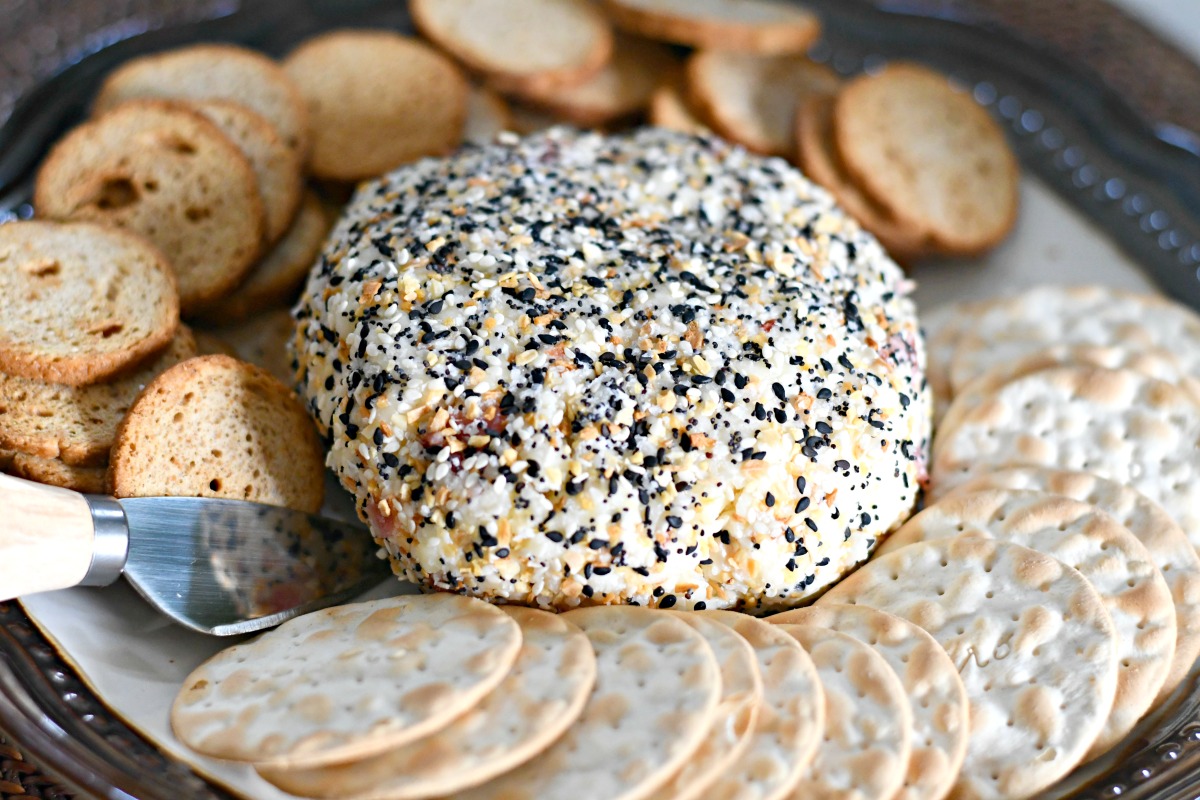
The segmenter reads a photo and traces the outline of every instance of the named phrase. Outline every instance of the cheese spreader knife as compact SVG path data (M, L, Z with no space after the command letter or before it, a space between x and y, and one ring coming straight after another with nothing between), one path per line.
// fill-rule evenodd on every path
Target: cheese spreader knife
M159 611L191 629L219 636L241 634L268 628L304 613L346 601L391 576L387 563L376 556L378 548L365 527L279 507L235 500L171 497L117 499L77 493L0 474L0 602L28 594L78 586L105 586L124 575L133 588Z

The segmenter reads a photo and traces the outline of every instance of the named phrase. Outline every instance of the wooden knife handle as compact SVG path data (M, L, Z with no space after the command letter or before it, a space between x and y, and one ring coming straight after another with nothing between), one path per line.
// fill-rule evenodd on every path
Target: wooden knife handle
M93 560L94 528L90 506L83 495L65 489L39 484L0 474L0 602L24 595L76 586L87 576Z

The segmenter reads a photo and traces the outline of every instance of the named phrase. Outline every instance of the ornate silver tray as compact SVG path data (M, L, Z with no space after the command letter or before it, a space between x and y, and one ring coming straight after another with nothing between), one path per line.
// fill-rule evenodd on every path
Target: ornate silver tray
M1099 227L1166 292L1200 309L1200 137L1175 120L1135 109L1103 81L1079 60L1017 38L979 10L1005 6L991 1L806 0L825 18L826 34L812 55L845 74L871 69L888 59L905 58L928 62L960 80L1004 124L1023 166ZM315 31L344 25L409 29L404 3L393 0L141 0L137 2L41 2L0 1L0 122L0 196L0 219L28 216L31 176L49 144L80 119L101 77L117 63L136 55L201 40L233 40L278 56ZM231 797L142 739L98 700L16 603L0 604L0 729L42 767L82 796L175 800ZM1174 699L1142 725L1129 744L1050 794L1092 798L1194 798L1200 794L1200 675L1196 671ZM1175 81L1197 92L1191 99L1176 98L1178 108L1200 107L1200 81ZM1013 1L1008 8L1033 8L1037 3ZM1077 13L1076 2L1063 2L1065 15ZM53 76L34 84L31 77L54 70Z

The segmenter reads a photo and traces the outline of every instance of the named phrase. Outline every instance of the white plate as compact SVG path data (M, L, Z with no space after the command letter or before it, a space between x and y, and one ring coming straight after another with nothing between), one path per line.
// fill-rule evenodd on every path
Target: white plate
M29 616L96 694L131 726L162 749L235 794L253 800L274 800L289 797L260 779L250 767L198 756L175 739L168 725L169 710L178 689L192 669L231 642L187 631L155 613L128 587L123 584L104 589L75 589L24 598L21 603ZM1101 283L1137 290L1152 289L1143 272L1098 229L1032 177L1023 179L1020 218L1013 236L985 258L917 266L912 275L920 284L916 296L922 312L956 300L975 299L1014 291L1040 283ZM379 596L412 588L398 583L380 588Z

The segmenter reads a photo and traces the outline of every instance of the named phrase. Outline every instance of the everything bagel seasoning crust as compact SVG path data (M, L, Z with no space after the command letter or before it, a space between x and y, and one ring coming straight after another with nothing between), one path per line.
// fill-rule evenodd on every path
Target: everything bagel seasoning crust
M877 540L909 517L924 471L930 424L924 377L924 354L908 283L877 242L835 207L830 197L781 160L756 157L719 140L650 129L615 137L556 129L413 164L361 187L330 239L297 310L296 350L300 385L311 411L332 443L328 463L352 493L399 576L428 587L547 607L629 602L662 607L776 609L815 594L868 557Z

